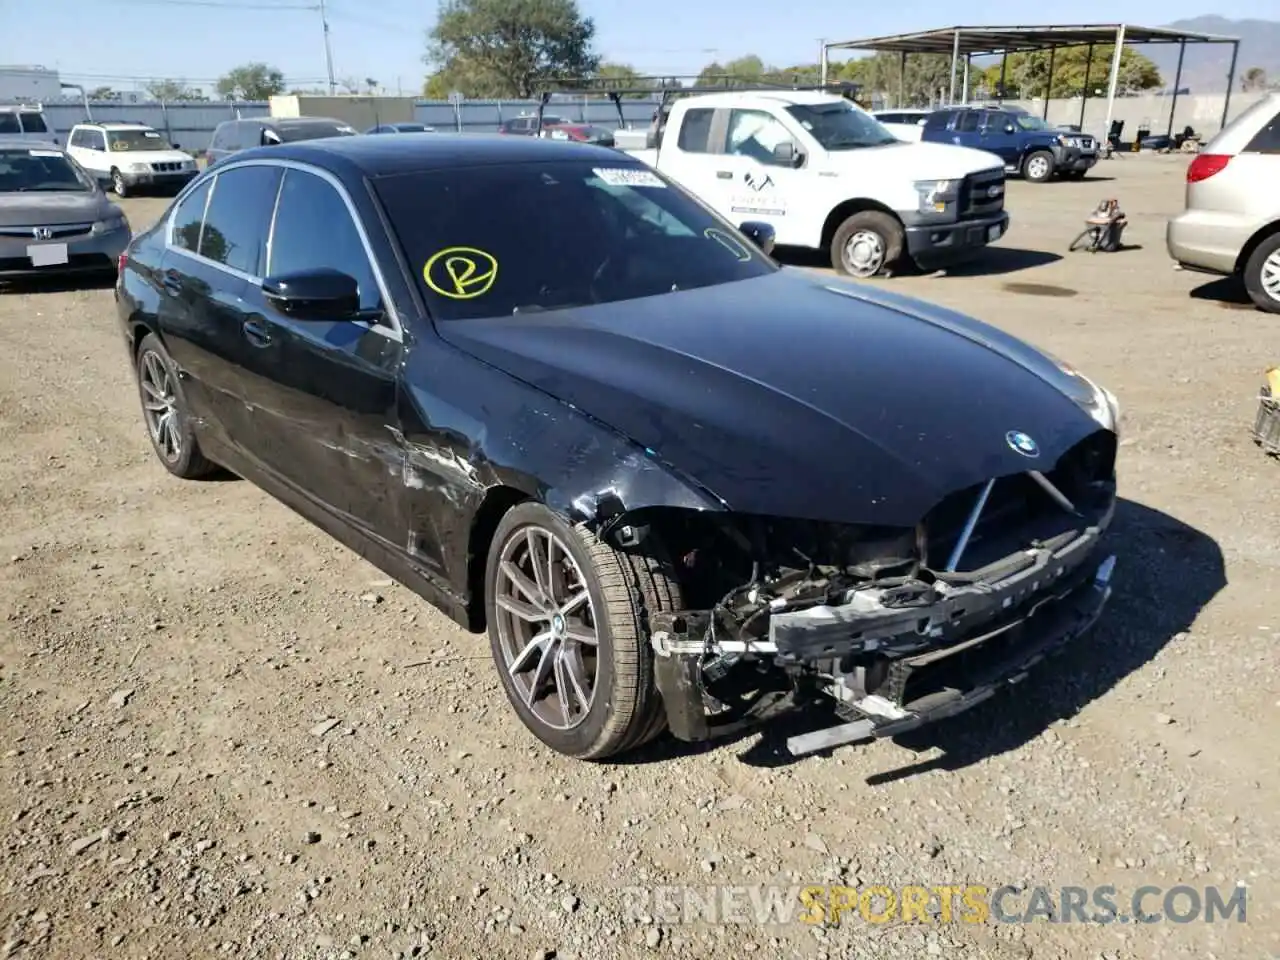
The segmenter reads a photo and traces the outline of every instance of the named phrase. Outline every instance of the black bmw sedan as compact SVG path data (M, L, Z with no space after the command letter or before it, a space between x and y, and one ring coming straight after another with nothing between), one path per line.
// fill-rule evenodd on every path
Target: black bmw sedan
M955 714L999 691L1094 623L1108 598L1114 559L1100 548L1115 508L1116 398L1066 365L982 322L875 287L776 265L767 223L729 224L664 176L614 150L545 139L446 135L339 138L247 150L199 176L129 249L115 294L151 444L170 473L194 480L222 467L252 481L475 632L484 633L514 713L543 742L571 757L603 760L669 731L680 740L706 740L821 701L841 722L791 739L795 754L896 733Z

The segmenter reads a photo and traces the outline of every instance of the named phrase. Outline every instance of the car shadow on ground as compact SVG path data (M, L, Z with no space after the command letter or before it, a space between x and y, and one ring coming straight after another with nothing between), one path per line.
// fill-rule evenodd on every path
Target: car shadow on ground
M1225 561L1218 545L1210 536L1168 515L1133 501L1121 498L1106 545L1117 554L1113 596L1096 626L1061 652L1036 666L1026 679L967 712L894 739L894 744L914 753L941 751L928 759L877 773L866 780L873 786L935 770L957 770L1019 748L1038 737L1055 722L1077 715L1086 705L1104 696L1124 678L1152 660L1165 645L1190 628L1199 613L1226 584ZM774 768L806 761L807 757L794 757L785 749L788 737L843 722L825 710L789 715L755 731L709 744L686 744L665 735L624 762L655 762L685 755L729 749L751 737L756 739L737 756L744 765ZM883 745L865 744L840 749L881 751L885 760L893 759Z
M1256 310L1257 308L1246 292L1238 277L1218 277L1192 289L1189 294L1192 299L1215 302L1224 309L1241 310Z
M100 273L74 276L26 277L12 279L0 279L0 295L31 294L52 294L74 292L82 290L96 290L111 289L115 284L117 276L114 271Z
M1042 251L1000 246L988 246L971 258L947 266L942 273L931 267L919 268L904 260L892 271L895 276L926 276L937 273L941 276L959 276L970 277L1003 275L1046 265L1063 259L1061 254ZM820 251L792 248L774 248L774 258L784 266L832 270L829 256Z

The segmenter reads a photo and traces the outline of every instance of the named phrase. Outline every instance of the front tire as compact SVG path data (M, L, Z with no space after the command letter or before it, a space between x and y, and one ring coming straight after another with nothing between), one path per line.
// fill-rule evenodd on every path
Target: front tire
M867 210L852 214L837 228L831 242L830 255L833 268L837 273L858 278L870 278L893 266L901 257L905 243L905 233L901 224L895 217L881 211Z
M173 475L183 479L199 479L214 472L218 467L203 455L192 429L190 413L179 379L176 365L159 339L153 334L147 334L139 344L136 372L144 420L153 449L165 468Z
M110 174L111 178L112 188L116 195L122 198L128 197L129 187L122 174L118 169L113 168Z
M1263 240L1251 254L1243 269L1243 278L1245 289L1257 307L1269 313L1280 313L1280 233L1276 233Z
M519 719L538 739L561 754L581 760L603 760L639 746L661 733L666 713L655 683L648 622L653 613L680 608L679 588L661 556L620 552L597 538L583 526L571 526L540 503L518 504L503 517L494 536L486 565L485 600L490 646L504 691Z
M1046 150L1036 150L1027 155L1024 159L1022 169L1024 179L1030 182L1041 183L1051 180L1054 174L1055 164L1052 153Z

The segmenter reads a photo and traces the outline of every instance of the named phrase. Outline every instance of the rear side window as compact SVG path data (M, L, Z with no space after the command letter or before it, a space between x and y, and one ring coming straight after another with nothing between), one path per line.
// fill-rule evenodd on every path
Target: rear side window
M197 187L180 202L174 214L172 234L172 241L173 246L193 252L198 252L201 226L212 180L210 179Z
M963 111L958 114L954 129L958 132L968 132L977 131L979 124L979 114L975 111Z
M1277 113L1256 133L1242 152L1271 154L1280 153L1280 113Z
M20 115L23 128L26 133L45 133L49 132L43 116L36 113L24 113Z
M260 263L281 174L281 167L254 165L225 171L217 176L206 214L198 252L203 257L253 276L260 275Z
M945 129L949 121L953 114L946 111L939 111L929 115L926 122L925 129L932 130Z
M0 112L0 134L20 134L21 130L16 113L12 112Z
M680 150L687 152L703 153L708 152L714 110L709 108L697 108L686 111L681 125L677 144Z

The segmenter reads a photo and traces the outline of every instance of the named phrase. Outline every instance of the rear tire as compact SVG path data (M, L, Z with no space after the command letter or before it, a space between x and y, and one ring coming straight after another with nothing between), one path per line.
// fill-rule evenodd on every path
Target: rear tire
M659 735L665 727L665 709L655 683L649 619L655 612L680 609L680 590L656 543L649 552L624 553L595 537L584 525L571 526L542 504L527 502L515 506L503 517L494 535L486 565L485 600L490 646L507 699L524 726L551 749L577 759L598 761L630 751Z
M901 224L895 217L881 211L867 210L852 214L838 227L833 236L829 252L833 268L837 273L858 278L870 278L895 265L902 255L905 244L905 232Z
M153 334L147 334L140 343L135 368L144 420L155 453L167 470L181 479L199 479L214 473L219 467L203 455L192 429L189 407L178 376L176 365L159 339Z
M1269 313L1280 313L1280 231L1264 239L1252 253L1243 268L1243 280L1246 291L1257 307Z
M1027 182L1042 183L1051 180L1054 174L1055 164L1052 153L1046 150L1036 150L1027 155L1024 159L1022 166L1023 177Z

